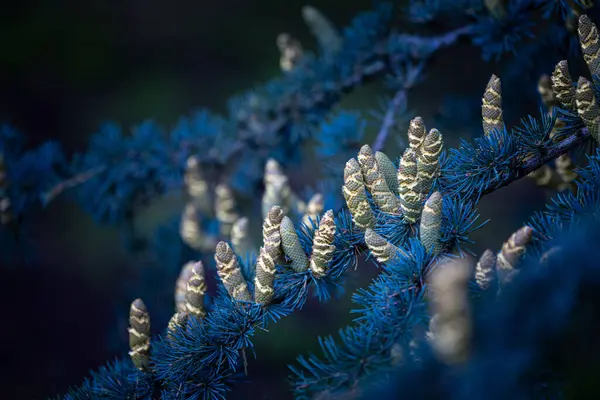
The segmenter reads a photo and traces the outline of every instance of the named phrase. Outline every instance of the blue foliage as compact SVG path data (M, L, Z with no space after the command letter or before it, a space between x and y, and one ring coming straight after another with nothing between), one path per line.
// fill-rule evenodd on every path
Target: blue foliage
M135 368L129 359L117 360L102 367L97 371L92 373L90 380L85 383L80 389L72 391L64 397L67 399L92 399L121 400L131 398L143 400L150 400L153 392L152 381L150 376L143 374Z
M170 153L178 157L176 161L178 165L184 165L188 157L193 155L198 157L202 160L212 157L217 157L217 161L224 162L227 158L227 153L230 143L223 134L227 128L227 122L219 116L213 115L205 110L194 112L190 117L185 117L181 118L173 129L170 136L170 146L181 151ZM203 151L208 148L214 148L213 155Z
M105 124L97 135L92 136L88 150L85 154L77 155L74 161L75 170L84 171L93 169L101 165L106 167L104 171L96 175L78 188L79 203L97 219L114 222L122 220L131 212L134 205L144 204L154 196L179 183L180 179L180 168L171 162L171 153L166 145L166 139L163 131L150 120L132 129L132 136L126 136L116 124Z
M454 19L465 19L465 9L468 12L480 12L484 10L482 0L410 0L409 5L406 11L409 18L412 22L421 23L429 22L440 17Z
M172 129L163 130L148 120L133 129L131 134L125 134L115 124L106 124L91 140L87 152L75 156L68 168L52 165L64 160L48 159L45 166L51 166L53 174L62 169L62 173L43 180L45 185L40 194L68 175L75 176L97 170L102 170L78 185L77 196L79 204L101 221L120 222L130 217L135 207L181 184L181 176L187 156L198 156L204 169L215 173L216 179L228 181L239 192L250 194L262 177L262 168L267 157L274 158L285 165L299 162L303 142L314 139L333 152L328 136L341 124L350 122L328 118L328 111L338 102L342 95L365 80L387 72L398 73L398 60L417 57L426 58L437 49L445 45L441 39L399 35L390 28L396 11L389 3L382 2L372 11L360 13L343 32L343 47L333 59L309 56L292 72L230 100L227 118L202 110L179 120ZM535 12L566 9L568 1L509 1L505 18L492 18L487 12L481 0L415 0L409 4L410 15L416 16L426 11L428 16L414 17L422 21L442 19L450 26L469 25L468 33L475 44L481 47L484 59L499 57L506 52L514 51L523 38L531 36ZM573 38L562 26L547 30L550 40L545 47L539 40L534 48L553 48L565 38L572 44ZM58 149L44 150L44 156L58 155ZM28 207L29 201L22 200L23 207ZM358 128L356 139L361 138ZM467 19L454 19L461 15ZM37 197L30 192L32 200ZM386 50L380 47L385 42Z
M460 368L446 366L437 361L426 348L421 349L418 363L406 363L384 379L377 379L365 384L362 398L395 398L401 395L413 398L427 398L439 396L454 399L558 398L565 390L575 397L591 395L584 387L591 384L585 368L594 368L585 362L586 357L598 356L596 349L588 347L588 331L597 329L598 308L596 307L600 277L597 260L600 255L596 244L600 238L599 226L596 219L577 223L577 229L561 235L547 245L558 245L563 249L542 268L537 268L537 260L531 259L528 265L522 265L523 272L500 298L486 303L475 321L473 358ZM566 363L552 375L546 369L561 362ZM573 345L579 341L586 343L581 346ZM564 266L569 265L567 273ZM505 330L510 327L510 334Z
M584 1L578 0L538 0L538 2L541 6L545 17L548 18L557 13L561 15L564 20L570 12L572 14L572 5L574 5L583 8Z
M516 47L524 38L534 38L533 29L535 25L525 7L527 2L517 2L511 1L508 5L505 16L501 18L489 15L484 15L478 16L478 19L474 26L472 37L473 43L481 47L483 59L487 61L492 59L499 60L503 54L510 52L516 55Z
M159 333L151 338L149 371L138 371L128 357L97 369L80 387L67 393L64 399L224 399L237 383L246 380L247 358L255 355L254 335L305 306L312 296L322 303L343 293L346 272L364 258L379 266L379 275L352 296L356 318L335 337L318 338L322 355L301 355L290 369L293 395L300 399L351 394L368 398L527 398L542 389L560 395L561 378L552 377L558 368L540 369L549 355L552 340L568 334L568 320L574 316L578 290L598 288L598 219L600 208L600 151L589 157L587 166L578 170L576 191L557 194L545 210L532 216L533 239L515 282L491 297L470 281L475 339L471 358L459 369L440 363L424 334L431 319L428 309L429 275L444 261L471 253L472 234L488 222L479 220L477 205L481 197L505 186L585 144L593 135L576 112L556 107L538 117L526 116L512 129L506 126L474 138L461 138L457 147L442 152L432 189L443 195L439 225L440 254L435 254L420 240L425 229L400 215L382 212L368 192L366 208L375 215L374 231L395 247L393 256L383 261L376 248L370 248L347 207L339 206L344 162L355 155L365 139L366 122L358 112L342 111L330 114L342 95L372 79L391 76L392 89L401 94L423 81L425 66L434 53L468 35L487 61L524 49L527 55L545 54L547 47L571 55L573 41L562 20L573 6L571 1L509 0L502 16L488 11L482 0L410 1L407 18L414 23L438 22L447 32L437 36L397 33L392 16L399 11L385 2L357 16L343 32L343 46L334 57L307 55L291 72L230 100L226 118L202 110L182 119L169 131L147 120L127 134L114 124L107 124L91 140L87 151L67 162L57 145L49 142L34 150L25 150L22 138L7 127L0 131L0 148L6 164L9 196L18 215L24 215L49 193L49 186L69 177L86 176L75 190L79 203L100 221L129 224L137 207L181 185L188 157L196 156L210 187L225 181L239 193L257 197L266 160L272 158L287 166L306 161L305 145L314 142L319 166L326 170L318 189L325 192L326 206L335 209L334 252L322 277L311 270L296 272L283 260L277 260L273 300L268 306L232 299L220 278L216 283L216 294L204 303L208 315L165 331L166 324L173 312L173 287L184 262L203 259L211 272L212 257L190 249L180 238L178 219L161 228L144 255L151 256L148 265L134 271L121 292L132 298L139 292L144 295ZM302 251L311 256L323 220L320 216L314 222L298 224L296 231ZM255 293L256 256L239 260L251 294ZM217 236L217 223L210 215L200 215L201 231ZM564 251L539 269L540 256L557 245ZM554 28L534 44L540 20ZM475 113L465 110L464 120L475 119ZM536 65L508 66L528 71ZM406 105L402 103L398 114L406 115ZM597 99L600 85L594 76ZM565 125L555 130L558 119ZM569 259L569 272L563 269Z
M342 111L331 117L331 119L321 124L319 133L317 137L317 155L322 159L326 176L334 178L342 178L342 172L339 166L358 152L363 142L364 131L366 127L366 121L362 120L358 112ZM342 182L337 179L338 184Z
M46 142L34 149L27 149L26 141L18 132L3 124L0 128L0 175L0 193L2 220L7 212L10 216L10 222L2 222L4 229L0 229L0 241L3 250L0 256L0 260L8 264L27 264L32 262L35 254L31 238L32 230L31 225L27 225L29 215L41 207L44 195L53 182L57 182L69 176L70 170L65 157L58 143L51 141Z
M551 203L547 205L545 210L541 212L536 212L529 223L534 228L536 233L534 245L539 246L558 237L566 232L573 232L583 221L596 219L598 210L600 210L600 151L596 149L596 154L588 158L589 163L586 167L576 170L579 176L575 192L560 193L552 199Z
M482 189L486 188L501 176L508 176L515 168L518 155L516 138L505 130L503 131L495 131L488 135L474 139L473 144L462 139L458 148L450 150L449 156L442 167L444 172L441 174L442 186L453 193L459 193L467 198L478 198L481 194Z
M8 184L7 193L11 200L12 210L16 217L20 218L31 209L41 205L40 200L43 194L53 182L59 181L69 174L69 169L66 159L58 143L51 141L44 143L35 149L27 149L25 140L18 132L7 126L1 126L0 131L0 150L6 170Z

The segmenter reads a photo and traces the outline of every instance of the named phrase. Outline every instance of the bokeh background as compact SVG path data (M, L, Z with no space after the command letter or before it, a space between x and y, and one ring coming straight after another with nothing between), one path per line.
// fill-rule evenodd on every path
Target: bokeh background
M168 126L193 110L206 107L218 112L225 112L227 98L279 74L279 54L274 40L279 32L288 32L300 39L306 49L317 48L299 13L305 0L239 0L141 0L84 2L72 0L25 0L4 5L0 17L0 121L11 125L26 135L33 146L51 138L62 143L68 154L84 150L89 137L108 119L127 127L149 118ZM38 214L32 236L40 260L31 266L7 265L0 268L0 399L42 399L64 393L69 386L77 384L94 368L127 352L126 331L120 347L106 341L115 326L115 310L107 305L132 261L115 227L97 225L73 203L59 199ZM351 320L349 295L324 306L310 304L306 310L274 326L271 332L257 335L257 360L250 364L250 379L258 381L257 399L288 399L285 365L298 355L318 348L317 335L333 334ZM443 113L444 98L452 94L475 102L465 101L461 113L479 113L478 101L491 74L502 69L502 64L481 62L479 51L463 43L436 56L429 65L427 81L409 95L409 106L428 121ZM492 219L476 236L476 252L488 247L498 249L502 241L547 200L547 194L525 179L484 199L480 207L482 219ZM370 0L315 0L311 4L321 10L338 27L343 27L358 11L370 8ZM150 232L168 217L178 212L179 202L169 199L155 202L142 212L137 224ZM375 84L361 89L344 99L341 107L365 110L374 109L383 86ZM349 287L365 286L376 271L372 264L362 264L354 274ZM450 147L460 135L470 137L471 129L445 136ZM233 398L249 398L244 385L233 393ZM522 116L538 107L535 99L525 106ZM535 98L535 87L518 88ZM301 169L294 174L296 180L310 173ZM127 314L129 306L125 302L121 313ZM392 145L388 154L398 157Z

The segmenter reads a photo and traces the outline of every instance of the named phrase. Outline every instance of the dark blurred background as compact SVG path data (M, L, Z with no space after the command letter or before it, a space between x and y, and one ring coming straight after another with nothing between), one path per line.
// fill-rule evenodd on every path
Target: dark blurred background
M227 98L279 74L279 54L274 40L279 32L289 32L311 50L317 47L299 13L306 1L240 0L143 0L88 2L69 0L28 0L4 5L0 18L0 122L10 124L29 138L32 146L50 138L61 142L68 153L83 151L90 135L106 120L116 121L126 127L150 118L167 127L192 110L205 107L224 113ZM120 353L104 341L114 324L114 310L105 305L114 294L115 282L131 262L115 227L97 225L73 203L59 199L38 216L33 236L41 261L32 266L6 266L0 269L0 399L40 399L64 393L69 386L80 383L90 370L125 353L127 342L122 343ZM309 306L304 312L276 325L269 333L258 334L258 361L251 364L250 378L260 381L257 398L284 399L287 395L285 363L293 362L296 355L318 348L317 335L332 334L351 320L348 297L326 306ZM481 62L478 51L465 44L440 53L430 64L427 82L409 95L410 107L426 119L436 113L444 96L454 93L479 98L491 74L499 68L497 64ZM474 239L486 238L473 249L498 248L503 240L546 200L546 194L525 180L486 198L481 205L482 219L493 219ZM321 0L312 2L338 27L343 27L358 11L370 8L370 0ZM143 212L138 223L149 231L179 208L171 202L158 202ZM382 86L373 84L345 98L342 107L372 109ZM350 286L365 285L376 272L372 264L361 266ZM249 398L243 387L233 397ZM457 135L447 138L446 144L456 143Z

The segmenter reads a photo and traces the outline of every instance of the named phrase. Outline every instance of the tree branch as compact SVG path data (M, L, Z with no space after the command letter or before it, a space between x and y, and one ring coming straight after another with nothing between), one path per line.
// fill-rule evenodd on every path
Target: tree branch
M574 133L565 137L561 141L551 148L542 156L535 156L525 161L513 171L509 174L500 176L495 179L488 182L480 192L482 196L493 192L508 185L513 182L526 176L530 173L540 168L544 165L564 154L573 150L582 144L591 137L587 128L583 128Z

